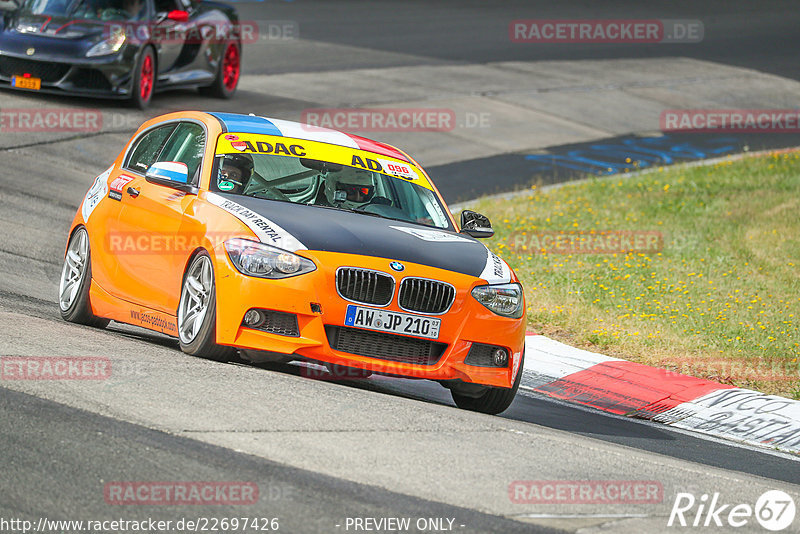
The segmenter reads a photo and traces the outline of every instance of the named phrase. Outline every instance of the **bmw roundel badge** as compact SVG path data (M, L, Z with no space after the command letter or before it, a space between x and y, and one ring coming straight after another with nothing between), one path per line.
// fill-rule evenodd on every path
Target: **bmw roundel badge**
M390 263L390 267L394 270L399 272L404 270L404 268L405 268L403 264L399 262L394 261Z

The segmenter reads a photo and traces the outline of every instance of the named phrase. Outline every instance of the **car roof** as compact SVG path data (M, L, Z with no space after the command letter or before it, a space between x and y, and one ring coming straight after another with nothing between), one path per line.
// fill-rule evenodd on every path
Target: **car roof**
M359 136L335 130L292 121L249 115L230 113L214 112L210 114L219 120L224 131L228 132L247 133L280 136L326 143L358 149L392 157L405 161L409 161L408 156L395 147Z

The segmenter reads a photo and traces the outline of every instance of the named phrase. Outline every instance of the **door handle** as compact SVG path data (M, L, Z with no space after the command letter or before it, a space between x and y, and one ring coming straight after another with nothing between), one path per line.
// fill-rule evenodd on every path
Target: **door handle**
M140 193L140 191L131 186L129 186L126 190L127 193L134 198L138 197Z

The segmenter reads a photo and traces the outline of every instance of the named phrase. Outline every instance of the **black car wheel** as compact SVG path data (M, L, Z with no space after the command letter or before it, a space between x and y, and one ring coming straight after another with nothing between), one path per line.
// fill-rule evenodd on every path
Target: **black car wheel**
M156 78L156 64L155 55L151 47L147 46L142 52L136 65L134 72L134 81L131 93L131 104L139 109L146 109L149 105L154 91Z
M231 41L225 44L222 53L219 63L217 74L214 81L209 86L200 88L201 93L207 95L226 99L232 97L236 90L241 72L241 49L239 43Z
M451 389L451 394L455 403L459 408L494 415L501 413L507 409L511 404L515 397L520 384L523 372L525 352L523 347L522 356L517 373L515 377L513 388L490 387L486 387L484 393L477 397L462 395Z

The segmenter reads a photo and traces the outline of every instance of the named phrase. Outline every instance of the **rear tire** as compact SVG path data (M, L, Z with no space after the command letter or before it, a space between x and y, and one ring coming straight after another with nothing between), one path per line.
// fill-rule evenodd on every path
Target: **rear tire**
M101 328L105 328L110 321L93 315L91 308L89 290L91 282L91 257L88 233L85 228L81 227L72 234L68 245L61 276L59 287L59 305L61 316L65 321Z
M512 403L517 393L522 377L524 363L525 351L523 346L522 356L514 382L513 387L509 388L495 387L487 386L485 391L479 398L459 394L451 389L451 394L456 405L462 409L493 415L499 414L506 410Z
M237 88L241 72L241 46L235 41L225 43L219 61L219 65L216 77L211 85L199 88L199 92L204 95L219 98L228 99L232 97Z
M133 83L131 91L130 102L132 106L142 110L146 109L151 102L155 87L155 83L157 76L155 55L152 48L147 45L143 50L135 66Z
M177 324L180 346L183 352L191 355L222 362L227 362L232 358L235 352L234 348L216 344L216 296L213 267L211 260L207 253L201 252L194 257L185 274L177 314Z

